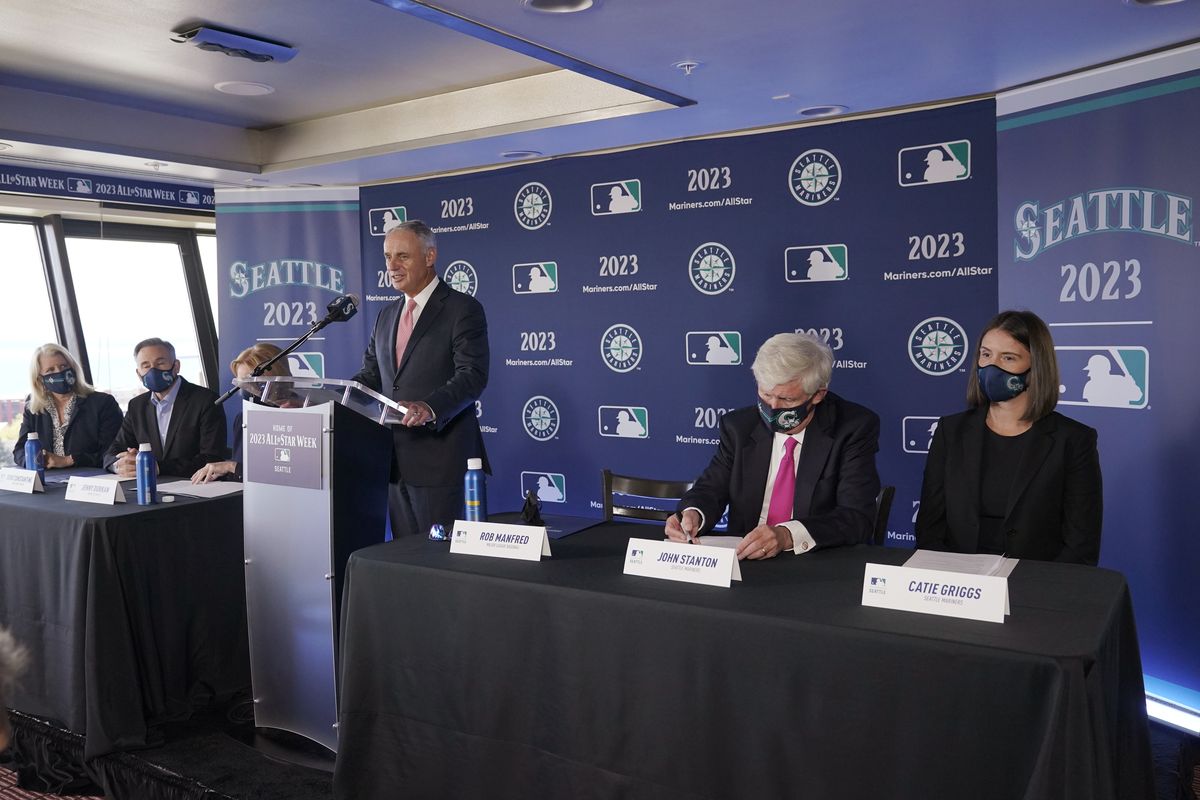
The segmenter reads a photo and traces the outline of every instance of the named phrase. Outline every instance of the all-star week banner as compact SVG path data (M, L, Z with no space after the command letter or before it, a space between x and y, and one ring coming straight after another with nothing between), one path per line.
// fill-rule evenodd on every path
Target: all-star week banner
M1200 162L1194 157L1194 132L1200 128L1200 77L1193 73L1002 116L998 123L1000 307L1030 307L1052 325L1061 373L1059 411L1097 429L1105 490L1101 564L1124 572L1133 591L1148 691L1200 709L1200 621L1200 607L1193 598L1200 547L1194 506L1196 453L1200 446L1200 417L1196 412L1200 380L1192 347L1200 333L1195 306L1200 294L1200 253L1195 228L1195 203L1200 194Z

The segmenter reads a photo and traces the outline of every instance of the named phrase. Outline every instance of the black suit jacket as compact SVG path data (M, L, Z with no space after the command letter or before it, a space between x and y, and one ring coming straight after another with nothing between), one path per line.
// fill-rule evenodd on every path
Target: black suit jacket
M1097 564L1100 549L1102 514L1102 490L1096 430L1054 412L1032 424L1031 439L1021 461L1008 500L1007 513L1003 524L1009 557ZM980 522L980 480L987 406L940 419L926 462L921 503L915 525L918 548L977 553Z
M137 449L139 443L150 442L161 475L190 478L194 472L207 463L227 459L225 414L215 403L217 395L209 389L192 384L179 376L180 388L173 407L165 445L161 442L156 413L148 391L130 399L126 416L118 434L104 458L104 469L109 469L118 456L128 448Z
M881 485L875 463L879 434L879 418L874 412L829 392L816 408L813 420L807 426L798 462L792 518L803 523L820 548L871 541L875 503ZM705 534L717 522L727 503L729 507L729 534L744 535L757 526L763 502L774 435L763 423L755 406L732 411L722 418L718 451L690 491L680 500L679 510L696 506L705 516Z
M415 486L461 486L468 458L483 457L487 466L485 450L474 406L487 384L490 360L486 319L482 305L474 298L439 282L417 320L400 365L396 366L395 339L405 300L403 296L380 311L359 372L352 378L398 401L425 401L435 414L435 424L419 427L393 426L395 468L393 477Z
M64 454L73 456L75 467L99 467L106 452L120 429L122 422L122 414L116 401L110 394L96 392L86 397L77 397L75 408L64 435ZM53 444L53 420L48 410L35 415L29 410L27 397L18 439L12 455L17 466L24 467L24 446L30 432L36 432L43 447L48 453Z

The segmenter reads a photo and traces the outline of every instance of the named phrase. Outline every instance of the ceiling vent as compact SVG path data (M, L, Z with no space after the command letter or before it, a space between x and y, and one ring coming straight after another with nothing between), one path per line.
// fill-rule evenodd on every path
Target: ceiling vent
M209 26L202 26L179 32L173 32L171 38L173 42L190 44L204 50L222 53L228 56L244 58L257 62L288 62L298 53L297 49L283 43Z

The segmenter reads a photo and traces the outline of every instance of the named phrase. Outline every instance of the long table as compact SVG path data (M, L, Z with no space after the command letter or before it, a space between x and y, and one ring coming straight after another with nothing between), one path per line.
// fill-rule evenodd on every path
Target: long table
M0 620L30 652L32 662L10 699L14 709L49 720L84 737L84 759L155 744L155 724L187 716L195 704L211 697L226 697L249 685L242 537L242 501L240 495L204 500L177 496L173 503L140 508L135 502L106 506L66 501L64 484L50 484L44 494L26 495L0 492ZM38 754L23 753L20 758L37 760ZM45 765L48 770L72 765Z
M1058 800L1133 800L1154 795L1139 653L1129 592L1122 575L1104 569L1026 561L1010 577L1012 614L1003 625L861 607L864 564L901 564L911 553L884 547L845 548L742 564L743 581L726 590L622 575L622 559L629 536L661 537L657 529L627 524L605 524L553 543L553 557L530 563L450 554L444 542L398 541L357 551L349 562L344 600L341 694L335 797L358 800L377 798L1016 798Z

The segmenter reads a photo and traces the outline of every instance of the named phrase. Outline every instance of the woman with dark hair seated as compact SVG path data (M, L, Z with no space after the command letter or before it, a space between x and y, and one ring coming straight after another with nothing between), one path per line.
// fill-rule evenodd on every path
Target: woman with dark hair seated
M33 469L38 465L25 465L24 447L30 433L37 433L45 458L44 468L81 467L102 467L102 459L121 428L123 416L115 399L109 394L96 391L84 378L82 371L73 355L58 344L46 343L34 352L30 366L31 392L26 401L18 439L12 453L16 466Z
M1059 373L1050 331L1041 319L1029 311L1003 311L989 322L980 337L976 355L977 368L969 373L967 399L969 410L939 420L927 459L920 507L916 522L916 547L970 553L995 553L1017 558L1096 564L1101 550L1102 494L1096 430L1055 412L1059 391Z

